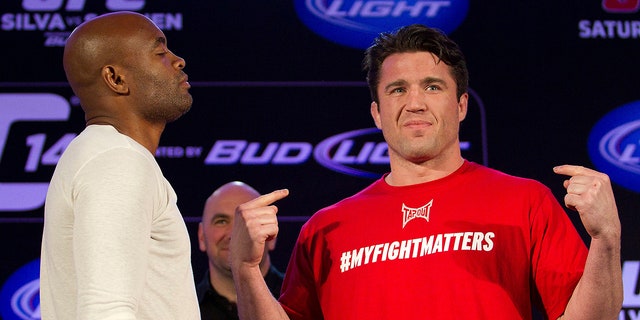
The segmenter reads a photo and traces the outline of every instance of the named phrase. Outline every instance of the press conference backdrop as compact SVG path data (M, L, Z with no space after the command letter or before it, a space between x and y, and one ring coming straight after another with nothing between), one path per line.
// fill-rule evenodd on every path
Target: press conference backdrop
M2 255L0 266L0 314L3 319L39 319L38 274L45 193L57 160L71 139L84 128L83 113L65 79L61 64L64 41L76 25L98 14L123 10L137 11L150 17L167 35L170 49L185 59L195 102L190 112L166 128L156 155L167 179L173 184L192 239L194 276L199 280L207 267L206 257L197 246L197 228L204 200L219 184L242 179L264 193L286 186L292 195L279 202L280 233L273 261L283 271L300 227L312 213L360 190L389 169L386 145L369 115L370 98L360 66L364 51L377 33L414 22L439 27L459 43L467 57L470 73L470 111L461 128L462 154L468 159L512 174L541 180L563 201L562 178L551 173L554 165L569 163L598 168L611 176L623 228L622 251L625 301L619 319L639 319L640 229L640 91L638 87L640 40L640 0L490 1L448 0L437 1L393 0L191 1L99 0L13 0L0 3L0 34L2 65L0 69L0 239ZM575 212L566 211L587 242L588 238Z

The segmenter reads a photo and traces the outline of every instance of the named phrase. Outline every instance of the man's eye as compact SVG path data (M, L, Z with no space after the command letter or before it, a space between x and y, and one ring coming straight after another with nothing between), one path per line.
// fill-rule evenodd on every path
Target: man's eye
M213 223L216 225L225 225L229 222L225 219L217 219L216 221L215 219Z
M428 85L425 90L428 91L436 91L440 89L440 87L436 85Z
M391 89L390 93L394 94L397 93L402 93L404 92L404 88L402 88L398 87L400 88L395 88Z

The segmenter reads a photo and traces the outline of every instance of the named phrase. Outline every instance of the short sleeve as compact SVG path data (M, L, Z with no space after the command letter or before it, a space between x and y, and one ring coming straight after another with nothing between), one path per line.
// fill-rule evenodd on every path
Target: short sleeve
M587 247L563 208L546 187L541 187L539 200L532 210L531 242L532 246L531 252L533 285L534 285L533 300L542 308L549 319L556 319L562 315L574 290L582 275L587 255Z

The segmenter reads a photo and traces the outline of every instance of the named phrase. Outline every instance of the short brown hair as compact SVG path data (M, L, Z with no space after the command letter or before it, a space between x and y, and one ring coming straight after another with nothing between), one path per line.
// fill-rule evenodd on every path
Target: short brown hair
M446 64L451 67L452 75L455 80L457 87L456 93L458 98L468 90L468 72L464 55L457 44L438 29L431 28L418 24L415 24L403 27L392 33L382 33L375 39L374 44L365 51L365 57L363 61L363 69L367 74L367 80L373 101L378 102L377 87L379 83L379 75L381 66L384 60L389 56L396 53L415 52L429 52L433 54Z

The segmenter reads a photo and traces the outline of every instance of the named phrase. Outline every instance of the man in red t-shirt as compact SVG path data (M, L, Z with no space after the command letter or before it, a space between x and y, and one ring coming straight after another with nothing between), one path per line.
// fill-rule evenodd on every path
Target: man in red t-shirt
M623 304L620 256L620 224L610 183L606 175L583 167L567 165L555 167L554 172L571 177L563 183L567 191L564 205L579 212L583 225L591 237L588 251L563 209L548 189L536 181L511 176L465 160L461 155L458 135L460 123L466 117L468 98L468 73L463 55L456 44L439 31L420 25L412 25L379 36L366 53L364 64L373 101L370 110L376 126L380 128L388 145L391 171L357 194L319 211L303 226L287 269L279 302L272 298L258 268L265 241L277 236L278 228L274 202L288 195L288 190L278 190L244 204L237 208L231 247L231 261L241 319L531 319L532 307L537 305L550 319L614 319Z

